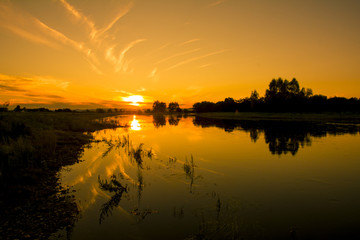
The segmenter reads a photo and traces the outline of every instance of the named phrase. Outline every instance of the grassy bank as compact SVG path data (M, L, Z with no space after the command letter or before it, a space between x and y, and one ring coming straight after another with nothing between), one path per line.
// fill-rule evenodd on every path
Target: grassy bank
M360 114L356 113L277 113L255 112L212 112L210 113L197 113L196 116L207 118L223 119L234 120L258 120L291 121L318 121L340 123L351 123L360 124Z
M78 162L84 148L92 139L91 132L102 129L119 127L117 122L104 117L114 115L109 113L85 113L25 112L18 113L12 112L0 114L0 216L0 235L10 239L17 239L32 238L47 239L53 233L63 228L69 235L79 213L77 205L69 189L61 188L58 179L58 172L62 167Z

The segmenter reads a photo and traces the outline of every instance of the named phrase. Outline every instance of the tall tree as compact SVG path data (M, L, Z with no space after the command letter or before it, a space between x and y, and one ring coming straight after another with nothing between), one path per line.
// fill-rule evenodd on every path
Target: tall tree
M178 103L176 102L172 102L168 104L168 109L170 113L181 112L181 110Z
M153 112L162 112L162 113L166 111L166 104L165 102L161 102L157 100L157 102L156 100L153 104Z

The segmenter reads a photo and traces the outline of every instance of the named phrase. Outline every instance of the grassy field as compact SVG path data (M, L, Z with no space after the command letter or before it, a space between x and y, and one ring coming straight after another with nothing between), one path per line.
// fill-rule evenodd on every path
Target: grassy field
M62 167L78 162L85 147L92 139L91 132L102 129L119 127L118 122L105 118L115 114L109 113L83 113L29 112L8 112L0 114L0 217L0 235L8 239L47 239L61 228L69 235L71 228L77 219L79 212L76 202L69 189L64 188L59 184L58 173Z
M330 122L345 123L349 123L360 124L360 113L277 113L255 112L239 112L235 113L231 112L212 112L210 113L199 113L195 115L198 116L208 118L222 119L237 120L271 120L280 121L278 120L285 121L317 121Z

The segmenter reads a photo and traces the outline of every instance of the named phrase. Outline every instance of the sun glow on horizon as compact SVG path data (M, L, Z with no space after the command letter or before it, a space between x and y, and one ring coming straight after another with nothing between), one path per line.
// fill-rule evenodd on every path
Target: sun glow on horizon
M129 102L130 105L136 106L140 106L141 105L139 104L144 102L144 100L143 96L139 95L134 95L127 97L122 97L123 101L128 102Z

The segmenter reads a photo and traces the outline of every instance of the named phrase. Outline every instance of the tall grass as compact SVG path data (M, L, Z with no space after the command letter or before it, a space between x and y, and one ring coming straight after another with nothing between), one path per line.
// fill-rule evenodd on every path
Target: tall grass
M190 161L187 160L187 156L183 167L183 168L186 175L190 180L190 184L189 185L190 189L190 193L192 193L192 187L194 183L195 175L195 166L193 158L193 155L191 155L191 157Z
M108 216L112 214L112 210L119 205L119 203L122 197L123 193L127 193L127 187L122 185L115 175L112 175L109 182L107 179L103 180L102 181L99 175L98 177L99 187L104 191L106 191L110 193L114 193L114 195L110 198L111 199L104 204L103 204L100 210L99 224L100 223L101 224L104 219Z
M65 164L70 164L78 158L82 151L82 146L90 140L90 135L83 133L108 128L112 128L120 126L116 121L109 119L97 119L104 116L93 113L35 113L25 112L21 113L9 112L0 114L0 176L19 168L45 168L58 169Z

